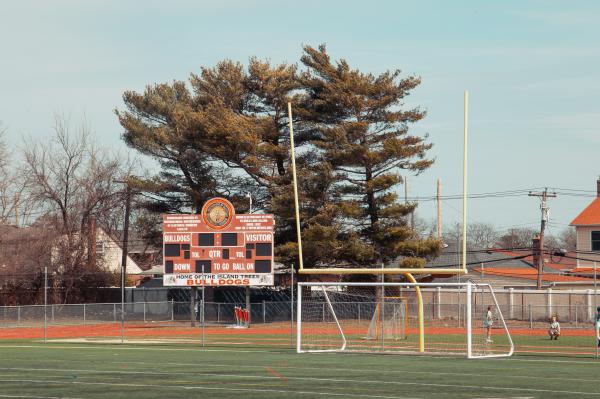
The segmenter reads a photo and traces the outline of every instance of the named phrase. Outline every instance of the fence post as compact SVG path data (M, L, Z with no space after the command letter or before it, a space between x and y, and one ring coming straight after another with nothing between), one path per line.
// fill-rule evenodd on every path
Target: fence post
M461 293L461 288L459 285L457 292L458 293L457 298L458 316L458 326L460 327L462 326L461 321L461 310L462 308L461 303L461 299L462 291Z
M514 319L514 309L513 311L514 305L514 288L510 287L509 290L509 317L510 319Z
M529 312L529 317L530 325L530 329L533 329L533 325L532 312L531 303L528 304Z
M547 290L547 312L548 318L551 318L552 316L552 290L553 289L549 288Z
M17 309L17 324L21 324L21 306L18 306Z
M578 327L578 305L575 305L575 326Z
M437 310L436 311L438 320L439 319L441 319L441 287L436 287L436 295L437 293L436 306Z
M217 323L220 323L220 303L217 303Z
M588 316L588 320L593 321L593 317L592 294L593 290L589 289L587 291L587 300Z
M573 319L572 314L572 292L573 291L569 290L568 295L568 321L571 322L572 322Z
M83 325L86 325L86 305L84 302L83 307Z
M143 305L143 320L145 324L146 321L146 303L144 300ZM144 299L146 299L145 297Z
M358 321L360 324L361 320L361 305L359 301L358 306Z
M263 319L263 324L267 323L266 322L266 311L265 300L262 301Z
M174 319L174 301L172 298L171 303L171 321L175 320Z
M116 303L113 303L113 317L115 324L117 320L116 307Z

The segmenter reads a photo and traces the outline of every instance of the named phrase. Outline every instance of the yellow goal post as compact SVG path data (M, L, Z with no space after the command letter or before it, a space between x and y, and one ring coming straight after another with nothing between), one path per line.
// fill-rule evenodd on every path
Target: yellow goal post
M301 233L297 178L295 152L292 112L292 107L291 102L288 102L288 117L290 140L290 153L292 168L292 178L294 198L298 254L299 261L298 266L298 273L303 274L353 275L362 274L382 275L389 274L399 274L410 273L414 275L419 274L442 275L447 274L458 275L467 273L466 260L466 240L467 218L467 160L468 138L468 91L464 92L464 133L463 162L463 190L462 213L462 240L461 263L460 267L448 268L403 268L399 267L381 268L369 267L347 268L340 267L320 268L305 268L303 262L302 242Z

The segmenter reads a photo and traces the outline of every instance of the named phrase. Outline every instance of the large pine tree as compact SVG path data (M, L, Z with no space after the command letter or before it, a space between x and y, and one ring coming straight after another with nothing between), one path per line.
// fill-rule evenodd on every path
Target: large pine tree
M314 142L335 173L334 197L342 219L345 232L354 244L344 252L347 261L359 265L372 265L382 261L400 261L401 266L412 267L424 265L424 257L436 253L439 244L434 240L421 240L407 224L407 217L414 209L414 204L405 204L398 201L397 188L403 181L400 171L418 174L429 167L434 161L427 158L427 151L433 146L426 139L409 133L409 126L425 117L425 112L418 108L405 109L402 100L421 83L418 77L400 78L400 70L388 71L376 76L351 68L344 59L333 63L323 44L318 49L308 46L304 47L303 63L308 69L302 76L303 86L307 91L303 107L312 110L310 117L319 127L320 137Z
M323 47L316 49L307 46L302 61L307 70L299 72L297 66L288 64L274 65L252 57L247 66L227 60L191 76L188 82L179 81L151 86L141 93L129 91L124 94L125 110L117 111L125 142L131 147L155 160L160 168L153 176L136 181L139 187L150 199L145 206L152 212L185 212L200 208L207 199L214 196L223 196L231 200L241 213L247 210L246 192L253 193L255 209L276 214L276 253L286 265L297 259L295 220L290 167L287 101L293 105L305 264L310 267L344 264L367 265L375 263L381 255L385 261L404 255L403 265L422 265L422 258L434 251L436 242L418 240L406 223L406 216L413 208L399 203L394 191L402 181L397 171L407 169L417 173L432 164L425 156L430 146L422 138L408 135L408 124L420 120L425 114L419 110L400 111L401 99L419 83L417 78L399 79L399 72L386 73L376 77L350 69L343 60L334 66Z

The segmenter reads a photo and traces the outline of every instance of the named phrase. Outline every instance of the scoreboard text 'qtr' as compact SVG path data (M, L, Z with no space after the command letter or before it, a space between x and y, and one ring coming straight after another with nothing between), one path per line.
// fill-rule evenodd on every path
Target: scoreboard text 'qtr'
M231 203L223 198L212 198L203 206L201 214L163 214L163 238L164 286L239 285L273 285L273 232L274 222L273 215L259 214L249 214L237 215Z

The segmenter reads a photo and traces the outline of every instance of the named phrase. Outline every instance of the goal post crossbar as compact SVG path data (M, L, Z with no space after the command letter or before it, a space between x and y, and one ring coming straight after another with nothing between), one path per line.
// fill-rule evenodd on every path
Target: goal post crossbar
M417 283L407 282L298 282L298 286L311 287L316 287L327 286L331 287L340 286L344 287L347 286L375 286L398 287L419 287L423 288L450 287L465 287L469 284L468 282L462 283L450 283L446 282L442 283L423 283L415 282ZM481 284L469 283L473 286L489 286L489 284Z
M369 274L373 275L392 274L400 274L409 273L414 274L449 275L447 274L453 275L468 274L467 270L462 267L450 268L308 268L304 267L298 270L298 274L311 274L316 275L320 274L337 275L339 274L344 275Z

